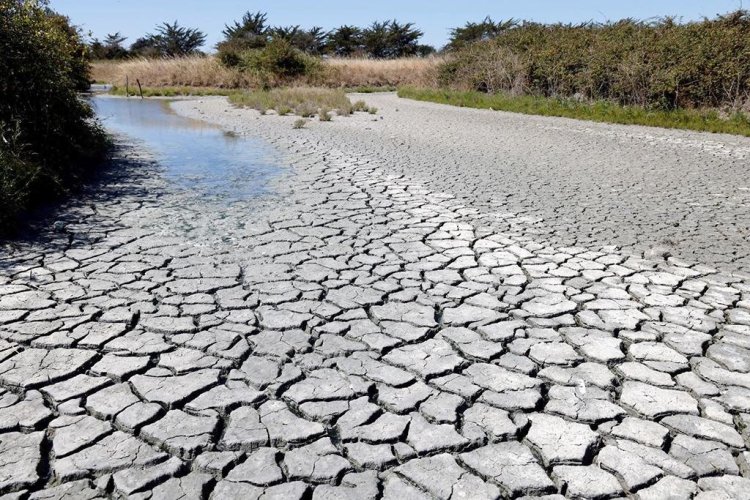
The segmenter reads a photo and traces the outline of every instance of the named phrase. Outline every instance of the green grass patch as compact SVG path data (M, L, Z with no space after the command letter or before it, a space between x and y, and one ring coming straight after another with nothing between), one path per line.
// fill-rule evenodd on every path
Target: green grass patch
M171 86L164 87L142 87L143 97L166 97L189 96L228 96L238 91L235 89L231 89L211 87ZM108 94L119 96L141 97L137 85L132 85L128 88L117 86L113 86Z
M715 110L696 110L680 109L668 111L647 109L633 106L624 106L605 101L585 102L564 99L529 96L511 96L503 94L489 94L473 91L462 91L427 89L405 87L398 90L399 97L464 107L482 109L489 109L535 115L562 117L608 123L638 125L750 136L750 116L740 113L725 117Z
M347 93L369 93L390 92L398 91L397 87L391 86L357 86L353 87L349 87L345 88Z

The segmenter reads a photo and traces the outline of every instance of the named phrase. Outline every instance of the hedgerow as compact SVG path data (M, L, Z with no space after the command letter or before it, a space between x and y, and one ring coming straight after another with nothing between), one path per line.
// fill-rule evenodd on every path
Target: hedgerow
M460 44L439 67L437 77L440 85L458 90L478 90L490 93L503 92L551 97L572 97L583 100L610 100L622 104L664 109L710 107L737 111L750 105L750 14L746 11L738 11L715 18L682 24L668 18L653 22L644 22L628 19L612 23L576 25L525 23L504 23L488 37L485 29L477 42Z

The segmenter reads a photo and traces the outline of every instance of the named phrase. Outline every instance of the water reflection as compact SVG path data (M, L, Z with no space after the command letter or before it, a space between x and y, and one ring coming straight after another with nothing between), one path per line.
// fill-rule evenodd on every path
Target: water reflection
M272 149L261 141L226 132L207 123L178 116L170 110L167 102L162 100L125 99L100 96L92 99L97 113L105 127L113 133L124 134L137 140L156 156L167 178L174 186L188 190L204 197L218 198L229 201L243 200L265 193L268 179L280 173L281 169L275 161Z

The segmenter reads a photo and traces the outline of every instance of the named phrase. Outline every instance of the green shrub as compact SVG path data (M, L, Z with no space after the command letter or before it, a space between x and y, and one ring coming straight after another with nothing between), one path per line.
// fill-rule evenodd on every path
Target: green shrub
M33 204L64 193L81 181L92 161L99 159L106 148L106 136L93 119L93 111L77 92L88 87L88 67L85 47L77 30L69 25L67 19L48 10L45 2L30 0L0 0L0 70L0 163L0 228L7 229L19 213Z
M457 90L475 90L491 93L500 92L593 100L612 100L622 104L664 109L683 107L725 107L735 111L750 105L750 14L745 10L711 19L679 25L670 18L648 23L631 20L602 24L562 25L545 25L534 23L506 24L489 39L466 45L455 51L437 69L437 81L441 86Z
M268 85L273 85L289 81L302 76L313 77L321 71L321 62L316 58L305 54L292 46L286 39L274 39L263 48L244 51L240 55L239 67L243 70L256 74L260 79Z

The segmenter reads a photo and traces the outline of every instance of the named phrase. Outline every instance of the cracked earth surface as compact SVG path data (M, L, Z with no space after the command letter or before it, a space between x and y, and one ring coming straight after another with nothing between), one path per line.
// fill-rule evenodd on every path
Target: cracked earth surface
M574 120L461 108L400 99L388 94L358 95L379 109L386 119L363 126L354 119L315 128L315 135L335 141L341 149L361 151L377 157L380 165L416 180L433 191L448 192L487 213L497 213L499 229L506 233L528 236L558 246L586 246L617 245L629 254L668 252L677 257L732 271L750 272L750 138L633 126L622 126Z
M181 113L206 116L239 132L262 136L276 146L291 170L275 183L276 193L257 200L224 204L171 189L149 158L127 146L100 186L59 211L64 231L40 228L38 238L4 247L0 263L0 491L16 498L157 498L472 499L552 495L583 498L747 498L750 491L750 279L677 259L648 260L609 248L564 247L535 236L504 231L508 222L393 172L375 154L340 148L340 138L312 131L292 131L288 121L230 109L222 99L176 104Z

